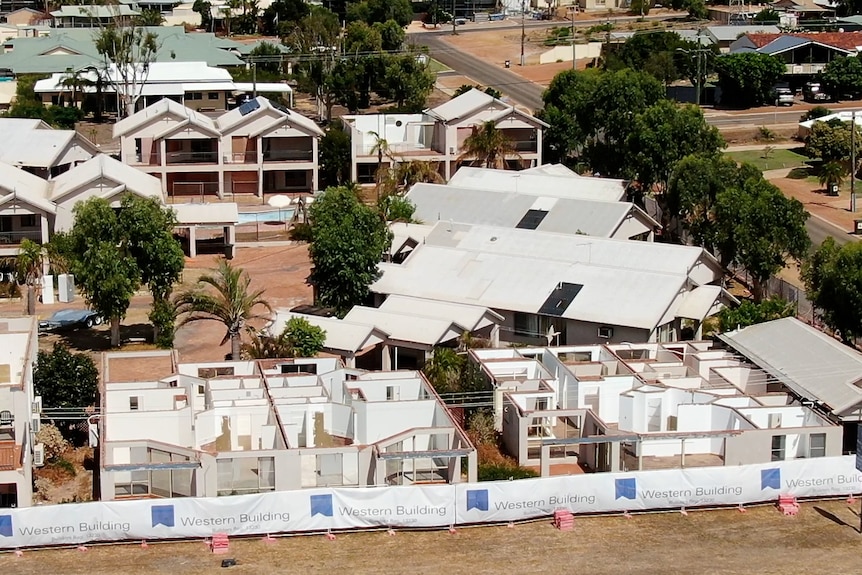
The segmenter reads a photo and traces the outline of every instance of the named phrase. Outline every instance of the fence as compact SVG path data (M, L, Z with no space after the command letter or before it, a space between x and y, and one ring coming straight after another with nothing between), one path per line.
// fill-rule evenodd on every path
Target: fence
M794 460L747 466L695 468L608 474L602 473L495 482L360 488L327 488L212 498L185 498L87 503L11 509L0 512L0 549L105 541L204 538L220 533L248 535L388 527L413 528L444 528L455 525L507 522L549 516L562 508L578 514L604 513L745 504L776 500L780 494L801 497L847 496L862 491L862 477L854 468L854 456Z

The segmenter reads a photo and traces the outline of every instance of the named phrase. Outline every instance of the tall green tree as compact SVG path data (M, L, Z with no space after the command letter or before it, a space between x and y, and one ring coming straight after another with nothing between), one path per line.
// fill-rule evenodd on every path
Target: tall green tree
M290 27L294 26L309 14L311 5L301 0L276 0L269 5L263 12L262 19L264 33L271 36L284 35L280 32L287 31Z
M351 141L349 133L344 127L340 120L336 120L330 123L325 135L320 142L320 174L322 182L322 187L335 186L345 183L350 179Z
M26 311L27 315L35 315L36 298L36 290L41 282L43 271L43 266L45 259L45 252L43 246L26 238L20 244L17 256L15 256L15 267L17 279L19 283L23 283L26 287Z
M387 56L382 82L377 91L394 101L399 111L406 113L420 113L425 107L426 100L432 91L436 80L436 75L429 69L428 64L421 61L413 53Z
M721 90L721 103L732 107L745 108L767 104L774 104L773 91L776 82L785 72L785 64L780 58L770 55L755 52L725 54L715 60L715 66L718 77L718 85Z
M39 350L33 369L33 382L35 395L41 396L43 406L47 408L85 408L97 404L99 373L91 356L85 353L72 353L63 344L55 343L51 351ZM70 436L73 426L79 422L72 420L59 420L58 426L66 436Z
M814 122L805 141L805 153L811 157L820 158L824 163L837 162L849 164L851 153L851 133L853 129L850 122L845 122L835 119L826 122L822 121ZM862 133L857 126L855 136L858 142Z
M313 266L310 279L316 289L316 299L322 305L333 308L342 316L354 305L364 303L369 294L369 287L379 276L378 264L391 245L392 235L385 222L374 209L363 204L352 189L345 187L328 188L320 198L311 205L310 212L312 242L309 249Z
M856 56L849 56L845 57L838 57L829 62L825 67L820 74L820 78L827 92L835 99L839 99L846 95L855 95L862 94L862 61Z
M240 359L243 332L247 330L249 323L258 320L268 320L272 310L268 302L263 298L264 289L251 289L251 279L243 269L234 267L227 260L219 260L217 268L211 272L200 276L197 287L177 294L174 302L179 320L178 327L197 321L213 321L221 323L225 328L225 334L220 345L230 342L232 359L236 360ZM257 308L263 308L267 313L256 312Z
M413 18L413 7L410 0L363 0L348 4L345 18L348 22L361 21L371 24L393 20L403 27L409 25Z
M762 300L766 281L783 268L789 260L802 261L811 243L805 225L809 215L798 200L785 197L778 188L761 177L747 179L742 186L729 189L718 195L715 210L717 243L720 251L730 261L744 268L752 278L752 295L756 303Z
M601 72L595 69L583 71L570 70L561 72L553 78L548 88L543 94L544 108L536 115L550 126L543 134L543 140L545 147L545 156L549 162L562 162L573 155L580 155L595 131L592 121L592 110L593 96L598 85Z
M803 265L802 277L805 283L808 297L820 311L822 319L829 327L837 332L845 343L850 344L855 336L862 335L862 243L851 242L839 247L832 237L828 237Z
M382 22L374 22L373 29L377 31L381 39L381 46L382 50L389 52L400 50L403 46L406 36L404 28L392 19Z
M486 168L507 169L507 157L517 155L515 145L502 130L498 129L494 121L487 121L477 126L473 126L472 132L462 143L462 152L458 159L459 163L468 160L474 160Z
M656 192L662 194L666 191L669 179L677 163L685 157L695 154L706 156L716 155L725 144L717 128L707 124L701 110L693 105L679 105L668 100L663 100L650 107L635 118L634 129L627 138L625 155L629 166L629 175L636 178L646 189L656 188Z
M244 356L252 359L308 357L315 357L323 348L326 341L326 332L321 328L312 324L302 317L294 317L287 321L281 333L274 335L261 332L252 333L251 342L244 344L242 349Z
M733 308L727 307L721 310L718 315L720 332L725 332L743 328L752 325L795 315L796 311L796 305L778 297L772 297L757 303L747 300L742 301L738 307Z
M153 298L153 304L149 317L154 329L154 342L160 347L169 348L173 346L175 317L170 298L174 286L179 280L185 264L185 257L180 244L172 234L177 222L173 210L163 208L159 202L153 198L144 199L129 195L123 199L118 217L118 224L127 238L128 252L135 261L140 271L142 283L147 286Z

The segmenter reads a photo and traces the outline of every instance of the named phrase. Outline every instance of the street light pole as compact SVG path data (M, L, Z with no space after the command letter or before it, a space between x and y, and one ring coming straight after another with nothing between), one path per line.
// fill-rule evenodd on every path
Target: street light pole
M851 112L851 145L850 188L850 209L851 213L855 213L856 209L855 179L856 169L855 133L856 131L856 112L855 110Z
M525 64L525 0L522 0L521 4L522 12L521 46L520 57L520 64L522 68Z
M571 29L571 33L572 39L571 37L572 57L572 70L576 70L575 51L575 22L576 12L571 12L572 24Z
M452 17L452 34L455 35L457 34L456 29L456 1L458 0L453 0L452 4L453 8Z

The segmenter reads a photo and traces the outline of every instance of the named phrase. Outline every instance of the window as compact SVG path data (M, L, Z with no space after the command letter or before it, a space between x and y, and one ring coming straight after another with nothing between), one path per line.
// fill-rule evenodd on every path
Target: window
M130 411L137 411L139 408L139 397L130 397L129 400L129 407Z
M202 93L200 92L190 92L192 93L188 93L186 99L189 100L202 100Z
M211 100L218 100L219 98L219 93L215 92L209 92L207 96L208 99Z
M396 401L400 399L399 388L396 386L386 386L386 401Z
M781 428L781 414L779 413L768 414L768 428Z
M296 373L317 374L317 365L313 363L309 364L281 364L281 373L284 374Z
M205 386L203 385L198 385L197 387L197 391L199 395L204 395L205 393Z
M786 437L783 435L777 435L772 437L771 450L771 461L783 461L785 458L785 445Z
M275 470L273 457L263 457L259 458L248 457L244 458L217 459L217 496L244 494L249 494L275 490Z
M36 216L32 214L28 214L26 215L20 215L20 221L21 227L36 227L37 223L36 222Z
M215 368L198 368L198 377L206 379L222 376L234 376L234 367L217 367Z
M537 315L518 312L514 312L514 333L521 336L534 337L541 335L539 332L538 319Z
M818 433L809 435L809 443L808 456L809 458L820 457L826 457L826 433Z

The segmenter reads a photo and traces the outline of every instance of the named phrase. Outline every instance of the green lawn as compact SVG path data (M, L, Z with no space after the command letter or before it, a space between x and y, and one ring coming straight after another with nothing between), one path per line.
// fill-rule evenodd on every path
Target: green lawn
M434 73L444 72L451 71L451 68L450 68L438 61L432 58L429 58L429 62L428 66L430 71Z
M762 148L759 150L755 150L731 152L725 154L740 163L745 162L752 164L762 171L803 166L809 159L808 157L788 149L774 149L768 154L768 158L764 158L764 152Z

